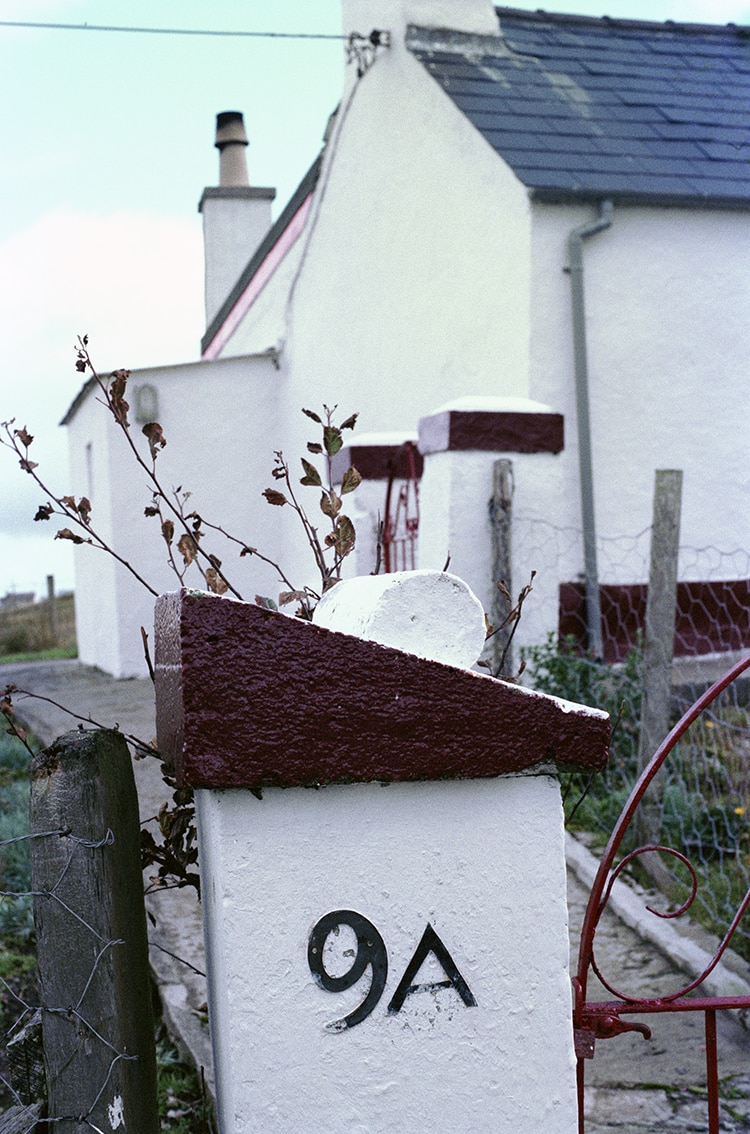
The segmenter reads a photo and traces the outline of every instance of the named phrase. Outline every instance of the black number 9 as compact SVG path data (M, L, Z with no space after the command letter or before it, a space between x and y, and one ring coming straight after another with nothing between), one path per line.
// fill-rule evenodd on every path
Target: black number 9
M372 1012L380 999L386 985L388 969L387 951L383 939L374 925L361 914L350 910L337 910L324 915L312 929L308 945L308 962L312 975L322 988L330 992L342 992L354 986L361 977L369 964L372 970L372 982L366 998L354 1011L344 1018L327 1025L327 1031L341 1031L359 1024ZM323 950L329 934L340 926L348 926L355 932L357 940L357 951L350 969L342 976L332 976L326 971L323 960Z

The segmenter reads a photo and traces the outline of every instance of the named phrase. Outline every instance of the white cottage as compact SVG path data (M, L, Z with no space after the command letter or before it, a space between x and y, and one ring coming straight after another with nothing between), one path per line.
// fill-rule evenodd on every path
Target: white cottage
M750 62L747 29L563 16L495 7L487 0L343 0L344 31L357 33L339 107L329 122L322 153L274 225L270 217L271 190L247 186L241 116L220 116L221 185L204 192L207 327L196 364L138 372L130 379L137 415L160 420L169 444L158 459L166 482L192 491L191 506L284 565L289 577L310 581L311 561L286 509L270 509L262 497L276 449L296 460L310 434L299 408L326 404L361 413L352 451L374 477L359 492L357 571L371 571L376 517L384 512L388 462L406 437L419 438L424 464L417 563L440 568L446 560L490 604L494 585L488 514L494 463L501 456L513 464L512 582L517 588L538 571L520 636L530 642L562 626L582 603L585 547L600 551L593 582L600 585L605 624L628 606L631 630L642 609L655 468L683 469L682 546L715 550L713 561L682 555L682 602L706 604L706 581L721 581L728 606L723 615L708 602L707 621L732 621L734 639L694 633L684 648L699 653L750 643L747 508L750 495L750 387L745 376L750 346ZM116 549L141 563L157 591L174 587L148 501L86 387L66 415L76 492L87 492ZM81 548L76 559L79 646L82 660L121 675L143 672L139 627L151 625L152 598L117 567ZM247 599L278 588L272 569L226 545L216 549Z

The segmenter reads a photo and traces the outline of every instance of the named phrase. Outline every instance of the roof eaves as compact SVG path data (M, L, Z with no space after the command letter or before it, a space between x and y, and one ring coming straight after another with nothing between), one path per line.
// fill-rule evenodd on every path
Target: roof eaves
M614 204L632 206L675 207L700 209L750 211L750 198L727 196L701 195L696 193L654 192L632 190L616 191L600 189L574 189L550 186L528 188L529 197L532 201L544 204L568 204L597 203L606 198L612 200Z
M134 382L145 379L152 383L160 376L177 371L183 373L189 370L195 370L208 366L204 359L196 359L183 362L163 364L147 367L139 367L129 373ZM82 385L59 424L64 427L71 422L92 391L98 387L97 377L91 376ZM217 360L220 365L236 363L240 358L243 362L258 361L269 361L278 369L279 350L273 345L266 349L226 359ZM112 374L106 373L99 376L101 382L108 382Z
M65 414L59 423L60 426L65 426L69 424L75 416L78 410L86 399L89 392L96 383L95 377L90 377L81 387Z
M282 212L270 229L248 263L221 307L207 328L201 342L201 352L205 353L255 274L278 241L306 199L314 190L320 175L323 154L322 150L307 172Z

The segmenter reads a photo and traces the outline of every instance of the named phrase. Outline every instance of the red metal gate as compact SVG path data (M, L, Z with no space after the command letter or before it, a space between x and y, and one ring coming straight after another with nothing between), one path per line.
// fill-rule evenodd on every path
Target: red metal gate
M382 539L383 563L385 574L402 570L413 570L416 566L416 545L419 523L419 479L417 471L417 448L415 442L407 441L403 447L406 460L407 476L396 489L396 469L401 462L393 461L387 486Z
M745 894L713 958L702 973L683 987L661 997L637 999L619 991L602 972L595 957L594 944L598 923L609 899L615 880L627 865L639 856L652 851L675 857L687 867L692 881L692 893L680 909L666 914L647 906L656 917L674 918L684 914L692 904L698 889L697 873L689 859L674 848L653 844L636 849L614 864L625 835L647 790L672 750L690 726L750 664L750 655L734 666L699 698L671 731L638 779L615 826L600 863L588 902L582 928L577 973L573 979L574 995L574 1028L578 1073L579 1134L585 1134L583 1103L586 1060L594 1057L596 1040L610 1039L628 1031L640 1031L647 1040L652 1035L648 1025L623 1018L632 1015L703 1011L705 1020L708 1112L708 1134L720 1134L716 1015L719 1010L750 1008L750 997L711 997L693 996L716 966L728 947L734 933L750 902L750 888ZM587 985L590 970L613 997L611 1001L591 1002L587 1000Z

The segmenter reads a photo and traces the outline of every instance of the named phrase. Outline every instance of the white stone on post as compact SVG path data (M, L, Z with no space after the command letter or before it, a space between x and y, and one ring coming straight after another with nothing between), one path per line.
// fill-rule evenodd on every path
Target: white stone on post
M411 577L338 583L318 614L338 630L195 591L161 597L157 605L157 724L160 749L173 758L179 779L196 787L212 1036L221 1134L352 1134L431 1131L435 1134L571 1134L577 1123L562 808L553 763L598 768L606 761L609 726L605 713L569 705L445 662L480 642L481 606L459 579L423 571ZM405 604L414 614L418 632L401 626ZM366 641L340 630L346 626L379 638ZM425 658L392 646L405 640Z
M462 579L446 572L423 570L362 577L340 582L323 596L314 613L313 620L317 625L405 651L417 656L465 668L471 667L481 654L486 634L484 612L480 602Z

